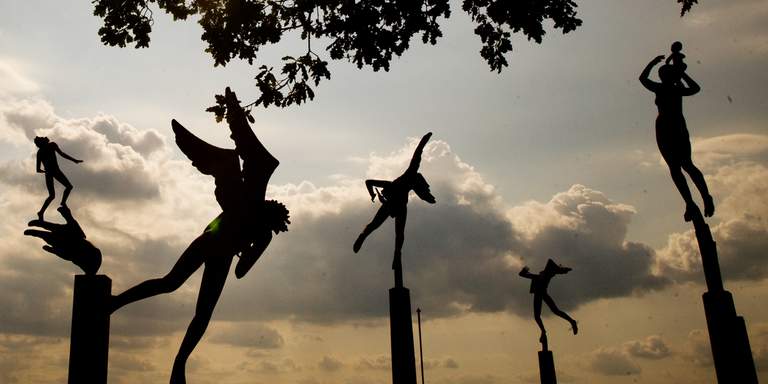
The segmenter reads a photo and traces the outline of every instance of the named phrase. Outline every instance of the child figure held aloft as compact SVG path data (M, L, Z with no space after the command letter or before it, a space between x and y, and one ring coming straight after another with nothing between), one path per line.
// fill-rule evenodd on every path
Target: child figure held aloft
M65 188L61 202L61 206L66 207L66 202L73 187L59 167L56 155L57 153L64 158L76 163L83 162L68 155L61 150L56 143L52 142L46 137L35 137L34 142L39 149L37 153L36 166L37 173L44 173L46 185L49 195L38 213L37 213L39 220L43 220L44 213L47 208L55 197L55 190L53 182L54 179L58 180Z
M552 312L556 315L566 320L570 323L574 336L578 331L577 322L566 313L558 308L552 298L548 295L547 290L550 281L555 275L568 273L572 268L563 267L555 263L553 260L549 259L544 269L538 274L530 273L529 269L526 265L518 275L532 280L530 288L530 293L534 294L534 318L541 331L540 342L546 343L546 330L541 319L542 301L545 302Z
M682 43L676 40L671 46L671 52L665 61L665 64L670 65L679 73L677 74L682 74L687 69L687 65L683 61L686 56L681 52L682 48Z
M431 131L423 136L416 149L407 170L400 176L393 181L379 180L366 180L365 184L372 201L378 196L381 206L370 223L366 226L353 245L353 251L357 253L367 237L390 217L395 218L395 226L396 240L394 256L392 267L395 271L401 271L401 252L404 241L404 233L407 214L408 193L413 190L421 199L431 204L436 202L435 197L431 194L429 185L422 174L418 172L423 150L432 135ZM381 188L380 192L377 188Z

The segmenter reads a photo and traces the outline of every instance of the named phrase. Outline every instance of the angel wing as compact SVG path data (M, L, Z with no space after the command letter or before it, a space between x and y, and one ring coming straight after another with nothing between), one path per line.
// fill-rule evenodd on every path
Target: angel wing
M202 173L214 177L216 186L215 192L216 200L224 211L242 209L240 205L243 185L241 174L239 159L236 151L231 149L224 149L212 145L195 136L174 119L172 123L172 128L175 134L175 141L183 153L192 161L192 165Z

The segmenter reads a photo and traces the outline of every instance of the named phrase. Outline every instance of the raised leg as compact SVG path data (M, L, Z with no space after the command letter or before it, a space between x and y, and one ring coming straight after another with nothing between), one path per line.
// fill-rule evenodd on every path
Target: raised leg
M353 250L356 254L360 249L367 236L371 234L375 230L385 222L388 216L388 208L386 205L382 204L372 220L364 229L358 237L355 242L353 246Z
M170 382L172 384L186 384L185 371L185 365L190 355L201 339L206 330L212 316L213 312L224 286L232 261L232 256L228 256L220 258L212 259L206 263L201 284L196 307L195 314L188 328L174 362Z
M204 234L194 240L184 252L168 274L160 278L147 280L137 285L114 297L112 301L111 310L113 312L127 304L160 294L173 292L181 286L203 263L206 255L212 251L208 243L210 242L208 235Z
M549 295L545 294L543 297L544 302L545 302L553 313L558 316L568 321L571 325L574 334L577 334L578 332L577 322L566 313L558 308L553 300Z

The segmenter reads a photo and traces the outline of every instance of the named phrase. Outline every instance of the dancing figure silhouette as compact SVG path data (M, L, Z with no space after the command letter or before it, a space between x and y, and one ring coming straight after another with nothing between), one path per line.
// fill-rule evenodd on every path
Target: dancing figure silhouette
M402 271L401 252L404 241L404 234L407 215L407 207L409 191L413 190L421 199L431 204L436 202L435 197L431 194L429 185L422 174L418 172L424 147L431 137L431 132L423 136L419 143L405 172L393 181L369 179L365 181L366 188L373 202L378 196L381 206L371 221L354 242L353 251L357 253L367 237L390 217L395 218L395 248L392 268L396 271Z
M549 259L544 269L538 274L530 273L529 269L526 265L519 274L519 275L525 278L531 279L530 293L534 294L534 318L541 331L540 342L546 345L547 341L546 331L541 318L542 302L546 303L547 305L554 314L568 321L571 325L574 335L578 333L578 329L577 322L566 313L558 308L554 301L547 292L548 285L554 276L560 274L565 274L573 269L561 266L555 263L553 260Z

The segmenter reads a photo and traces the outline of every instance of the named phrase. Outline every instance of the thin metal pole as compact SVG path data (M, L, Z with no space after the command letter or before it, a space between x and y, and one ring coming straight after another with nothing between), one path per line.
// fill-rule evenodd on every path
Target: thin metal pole
M423 353L422 346L421 324L421 319L420 317L421 309L417 307L418 330L419 334L419 342L420 358L421 374L422 384L425 384L424 375Z

